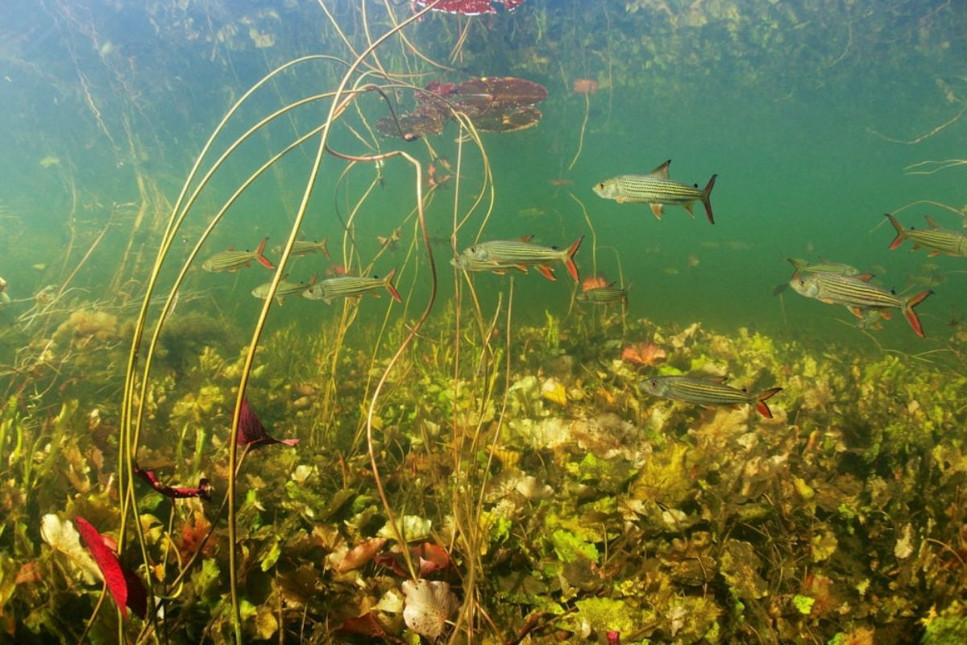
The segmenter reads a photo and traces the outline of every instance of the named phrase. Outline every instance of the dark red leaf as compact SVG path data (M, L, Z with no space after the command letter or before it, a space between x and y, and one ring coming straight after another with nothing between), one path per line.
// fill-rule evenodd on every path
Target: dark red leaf
M388 636L386 630L371 611L361 616L346 619L341 626L336 629L337 632L348 634L367 636L377 638L384 638Z
M146 592L140 580L133 572L127 571L122 567L114 550L106 543L105 539L90 523L80 516L75 516L74 521L80 535L102 574L104 578L106 587L120 609L123 617L126 617L128 606L139 616L143 618L146 612Z
M419 577L423 578L433 573L447 569L451 564L452 560L444 547L429 542L425 542L410 548L410 553L418 568ZM402 554L398 552L375 556L374 561L378 564L384 566L398 576L405 578L409 576Z
M173 487L162 484L153 471L141 469L135 465L134 473L151 486L156 491L170 498L183 498L198 497L208 500L211 498L211 486L207 478L200 478L198 487Z
M424 578L435 572L445 570L450 566L451 562L450 556L444 547L429 542L425 542L412 548L411 551L413 557L419 559L419 577Z
M300 439L289 439L279 440L270 436L258 418L248 405L247 400L243 399L240 411L239 426L237 437L237 444L243 446L260 447L264 445L280 443L290 446L294 446L299 443Z

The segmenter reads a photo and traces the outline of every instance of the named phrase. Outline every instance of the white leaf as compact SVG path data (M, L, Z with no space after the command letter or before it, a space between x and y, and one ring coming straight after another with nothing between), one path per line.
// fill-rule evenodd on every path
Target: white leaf
M450 590L449 583L438 581L430 581L421 579L416 581L404 581L401 587L406 598L403 618L408 628L432 641L436 639L442 634L446 621L458 606L457 598Z
M102 580L102 576L100 571L90 554L81 544L79 534L70 520L62 521L56 514L46 514L42 519L40 530L41 537L53 550L66 556L71 566L72 572L88 584L93 584Z

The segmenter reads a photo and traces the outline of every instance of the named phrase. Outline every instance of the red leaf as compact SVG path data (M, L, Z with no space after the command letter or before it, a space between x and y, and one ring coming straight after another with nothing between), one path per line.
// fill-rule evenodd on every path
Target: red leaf
M270 436L258 418L248 405L247 400L243 399L240 411L239 426L237 437L237 444L241 446L250 446L253 448L260 447L264 445L280 443L291 446L298 444L300 439L289 439L279 440Z
M90 523L80 516L75 516L74 521L80 535L102 574L107 588L120 609L123 617L127 616L127 608L130 607L139 617L143 618L146 612L146 592L140 580L133 572L125 570L120 563L116 554L108 545L105 539Z
M447 569L451 564L452 560L444 547L429 542L425 542L410 548L411 557L417 562L419 577L423 578L432 573ZM405 562L401 553L396 552L383 555L377 555L373 560L378 564L384 566L397 575L405 578L410 576L406 568Z
M361 543L348 552L340 562L336 565L335 569L337 573L345 573L352 570L360 568L372 560L376 554L387 542L387 538L372 538Z
M429 542L425 542L412 548L411 552L415 558L419 559L419 575L422 579L435 572L444 570L450 566L451 562L450 556L444 547Z
M135 465L134 473L150 485L153 489L169 498L180 498L199 497L203 499L210 500L211 496L211 486L206 478L200 478L198 487L173 487L162 484L153 471L141 469Z
M388 635L381 623L377 620L372 611L360 616L346 619L341 626L336 629L337 632L348 634L367 636L377 638L386 638Z

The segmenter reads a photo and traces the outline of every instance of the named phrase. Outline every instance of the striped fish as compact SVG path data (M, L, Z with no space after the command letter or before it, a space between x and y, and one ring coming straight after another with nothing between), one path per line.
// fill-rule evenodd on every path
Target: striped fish
M320 281L306 288L302 293L303 297L312 300L323 300L328 304L333 298L354 297L383 288L385 288L397 302L403 302L392 281L395 272L394 268L383 278L345 275Z
M308 283L295 283L282 280L279 284L275 294L276 301L281 305L283 302L284 297L301 293L312 286L314 279ZM250 292L255 298L264 299L268 296L272 283L268 282L258 286Z
M498 240L481 242L464 250L453 263L456 267L465 270L495 270L500 271L512 267L525 271L528 266L535 266L540 273L550 280L557 280L548 264L553 261L562 261L575 282L580 282L578 271L573 259L584 237L580 237L566 249L538 245L530 242L530 235L518 240ZM489 269L475 269L489 265Z
M889 309L898 309L902 311L907 321L918 336L924 337L922 326L914 310L917 305L934 292L930 290L925 290L907 297L901 297L889 290L869 283L860 277L847 276L827 273L814 273L810 274L796 273L790 281L790 286L797 292L806 297L816 299L828 304L840 304L846 306L857 318L866 319L869 310L878 311L885 318L889 318Z
M655 217L660 219L663 212L663 205L682 205L693 218L692 204L698 200L704 205L709 222L714 224L710 197L717 175L713 174L704 189L669 179L668 171L671 160L668 160L646 175L621 175L601 182L592 187L595 193L604 199L613 199L619 203L648 203Z
M681 375L674 376L658 376L643 380L639 385L648 394L662 398L707 406L754 404L758 412L766 418L772 418L772 413L765 401L783 389L779 387L771 388L758 393L751 393L744 389L738 389L724 384L725 378Z
M268 240L267 236L260 243L255 251L241 251L230 249L215 254L204 261L202 265L202 269L209 272L236 271L241 268L249 266L252 261L256 261L269 269L275 269L274 265L263 255Z
M859 269L850 265L843 263L823 261L819 263L811 263L807 260L794 258L787 258L787 260L795 269L794 278L801 273L827 273L851 276L855 276L865 281L869 281L874 276L871 274L861 274ZM791 285L787 282L779 285L773 290L773 295L778 295L785 291Z
M806 273L828 273L852 276L859 276L862 272L857 268L844 263L823 261L819 263L811 263L807 260L795 258L787 258L787 260L794 268L797 273L801 272Z
M930 249L928 255L932 257L942 254L961 257L967 257L967 234L956 231L941 228L931 217L925 216L929 229L904 229L893 215L885 214L896 231L896 236L889 247L890 250L895 250L901 245L903 241L909 239L913 244L913 251L922 247Z
M630 281L625 287L621 288L616 286L617 282L613 282L605 286L589 288L581 292L577 295L577 300L593 304L597 304L606 305L616 303L620 303L623 308L627 309L628 303L628 293L631 286Z
M296 240L293 245L291 255L296 256L303 256L310 253L321 252L329 261L330 255L327 246L327 238L323 237L320 241L300 240ZM284 247L280 245L273 248L273 252L280 255Z

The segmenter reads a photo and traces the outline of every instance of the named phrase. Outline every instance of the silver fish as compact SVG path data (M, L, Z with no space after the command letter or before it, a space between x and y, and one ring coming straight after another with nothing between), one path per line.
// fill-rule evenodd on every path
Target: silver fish
M744 389L738 389L724 384L724 378L680 375L674 376L658 376L643 380L639 384L642 389L651 395L663 398L708 406L748 404L753 404L758 412L765 417L772 418L772 413L765 401L780 391L781 387L770 388L758 393L751 393Z
M691 205L697 201L704 205L709 222L714 224L710 197L717 175L713 174L704 189L669 179L668 170L672 160L668 160L647 174L641 175L630 174L622 175L600 182L593 187L594 192L602 198L615 200L619 203L648 203L655 217L660 219L663 212L663 205L681 205L694 217Z

